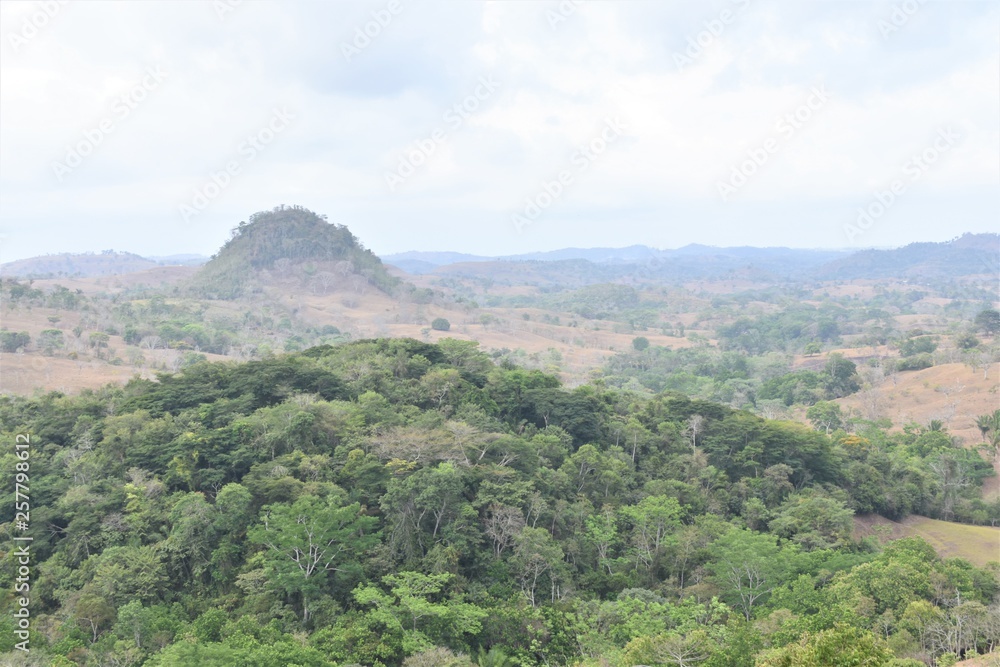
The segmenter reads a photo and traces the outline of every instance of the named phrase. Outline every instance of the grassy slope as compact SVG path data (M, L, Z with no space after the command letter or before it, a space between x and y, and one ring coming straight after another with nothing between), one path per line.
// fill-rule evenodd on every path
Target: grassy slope
M869 515L855 517L855 537L862 537L879 533L891 539L913 536L921 537L931 544L942 557L960 557L980 566L992 561L1000 561L1000 528L967 525L932 519L915 515L908 517L901 522L895 522L879 516Z
M1000 667L1000 652L993 652L991 654L956 663L955 667Z
M967 365L960 363L946 363L923 370L900 372L882 385L883 413L896 424L904 424L910 421L926 424L930 419L941 419L951 434L961 437L968 443L978 443L982 439L974 421L976 416L992 412L1000 403L1000 365L991 364L989 368L974 371ZM862 408L863 396L859 393L836 401L846 408Z

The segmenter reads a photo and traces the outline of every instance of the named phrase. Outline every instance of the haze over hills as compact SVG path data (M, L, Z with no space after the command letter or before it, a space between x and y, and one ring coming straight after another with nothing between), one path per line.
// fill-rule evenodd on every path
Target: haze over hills
M620 248L599 247L595 248L579 248L573 247L554 250L493 257L449 252L427 252L413 251L382 256L383 261L415 274L427 273L438 267L471 262L494 262L541 261L550 262L574 260L584 260L597 264L631 265L653 263L664 260L691 257L721 257L744 261L754 259L767 260L779 257L784 259L793 258L800 263L821 263L850 254L849 250L824 250L777 248L734 247L730 248L693 244L676 249L660 249L639 244Z
M88 277L129 274L162 266L198 266L206 262L210 258L195 254L185 254L145 257L130 252L107 250L99 253L60 253L16 260L0 264L0 275L7 277L36 278L65 277Z
M983 274L996 274L1000 268L1000 234L966 234L946 243L914 243L900 248L888 250L862 250L824 265L816 271L816 277L823 279L840 279L902 277L914 279Z
M827 279L873 279L898 276L913 279L996 273L1000 267L1000 234L966 234L946 243L915 243L896 249L847 250L740 247L717 247L694 243L677 249L657 249L642 244L619 248L570 248L495 257L448 251L413 251L384 255L380 260L414 276L430 274L470 276L507 273L513 270L544 274L555 280L562 274L579 277L582 272L591 276L583 282L597 282L639 278L646 280L702 279L738 275L775 280L794 278ZM128 252L64 253L18 260L0 264L0 275L27 278L120 275L161 266L201 266L210 259L196 254L144 257ZM335 240L325 251L330 262L343 258ZM302 231L281 231L283 242ZM368 257L363 263L372 265L372 252L362 249L357 251ZM353 256L356 251L345 247L344 252ZM516 270L509 263L520 263ZM218 261L210 271L217 271Z
M789 280L868 279L903 277L910 279L953 277L997 273L1000 256L1000 236L993 234L967 234L948 242L911 244L902 248L881 250L871 249L859 251L812 249L736 247L723 248L694 244L673 250L662 250L639 245L622 248L563 249L554 251L490 258L454 253L414 252L385 256L383 260L415 275L426 274L445 276L488 277L503 280L511 274L533 274L542 282L566 280L576 283L591 283L620 280L646 282L742 277L777 282Z
M178 254L163 256L151 256L147 257L161 265L170 266L199 266L209 261L210 257L204 255L187 253Z
M37 278L50 277L86 277L108 275L121 275L153 268L162 265L182 264L180 260L175 261L171 258L146 258L133 253L108 250L100 253L61 253L18 260L0 264L0 275L11 277Z
M1000 234L971 234L967 233L950 241L939 243L914 243L900 248L855 250L851 249L802 249L782 247L720 247L701 244L691 244L675 249L659 249L640 244L619 248L567 248L550 251L492 257L450 252L429 252L413 251L382 256L383 261L404 268L405 262L418 262L436 267L460 263L500 261L553 261L581 259L596 263L625 264L637 264L659 260L692 257L730 258L748 261L792 260L804 264L814 263L822 267L816 270L816 275L863 272L865 266L891 264L890 271L902 264L920 266L925 262L962 267L970 259L993 260L994 266L1000 253Z

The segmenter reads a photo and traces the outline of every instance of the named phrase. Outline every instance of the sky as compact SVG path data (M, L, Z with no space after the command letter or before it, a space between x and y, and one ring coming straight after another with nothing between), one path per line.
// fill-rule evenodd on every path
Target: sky
M765 2L761 0L702 0L695 2L469 1L271 2L248 0L110 2L50 0L0 4L0 262L50 253L116 250L159 256L180 253L213 254L241 220L279 205L302 205L349 229L378 255L419 249L501 255L569 247L646 245L672 249L688 244L848 248L901 246L914 241L945 241L966 232L996 232L1000 222L1000 3L958 0Z

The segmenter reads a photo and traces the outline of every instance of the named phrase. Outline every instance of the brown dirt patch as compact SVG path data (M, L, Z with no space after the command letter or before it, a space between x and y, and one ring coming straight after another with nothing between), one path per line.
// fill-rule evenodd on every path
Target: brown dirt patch
M943 421L950 433L963 439L967 445L974 445L982 440L974 421L977 416L993 412L1000 407L1000 364L993 364L987 369L974 370L965 364L952 363L939 365L924 370L900 372L886 380L880 387L881 407L880 412L898 425L914 422L925 425L935 419ZM864 412L864 397L859 393L837 401L845 408Z

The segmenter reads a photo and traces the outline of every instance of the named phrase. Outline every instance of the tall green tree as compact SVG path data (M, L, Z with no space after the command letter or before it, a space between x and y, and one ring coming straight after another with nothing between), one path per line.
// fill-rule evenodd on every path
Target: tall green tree
M768 652L757 661L757 667L881 667L889 665L893 659L893 655L887 646L870 632L845 625L839 625L833 628L816 633L808 633L798 642Z
M777 515L769 524L770 530L782 537L794 540L808 550L832 548L838 546L845 546L850 540L853 528L853 511L846 507L842 501L817 493L800 493L790 497L777 509Z
M665 496L646 496L637 505L623 507L621 513L632 525L630 543L636 565L651 575L655 574L666 552L668 543L675 539L674 534L680 525L681 508L676 498Z
M515 546L512 561L512 567L525 596L533 607L540 603L539 589L547 584L553 600L559 597L559 586L565 584L566 576L563 550L548 531L542 528L525 527L515 540Z
M277 584L289 594L300 595L303 622L309 622L312 602L324 589L329 573L346 573L359 567L359 558L378 543L378 535L375 531L377 518L360 515L360 503L342 505L339 497L335 496L324 499L314 496L304 496L293 503L264 506L261 515L261 523L247 532L250 542L266 547L266 560Z
M481 623L488 613L477 606L444 595L443 590L455 576L450 573L428 574L410 571L384 576L382 582L390 589L388 594L376 586L369 584L358 587L352 594L359 604L373 607L372 616L389 627L397 627L403 631L403 647L408 654L433 648L436 642L463 641L466 635L477 635L481 629Z
M773 536L755 533L744 529L734 528L710 545L711 561L706 565L717 585L723 590L723 598L742 612L747 621L752 617L754 609L760 605L780 582L783 569L781 551Z

